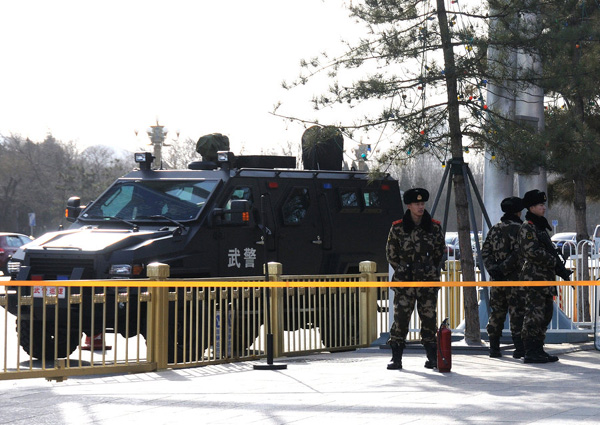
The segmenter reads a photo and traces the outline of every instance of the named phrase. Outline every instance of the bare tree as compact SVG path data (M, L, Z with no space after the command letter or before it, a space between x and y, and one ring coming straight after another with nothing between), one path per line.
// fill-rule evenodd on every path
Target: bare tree
M0 225L3 229L29 233L28 213L36 213L35 237L47 231L56 230L59 226L68 224L64 219L64 210L67 199L71 196L80 196L84 203L93 200L118 177L133 168L133 164L127 164L106 147L95 147L87 149L84 153L80 153L72 142L64 143L49 135L40 144L14 135L0 139L0 194Z
M178 139L175 141L169 142L170 146L164 147L163 152L163 158L169 165L172 169L186 169L190 162L201 160L201 156L196 151L196 141L190 138L185 139Z

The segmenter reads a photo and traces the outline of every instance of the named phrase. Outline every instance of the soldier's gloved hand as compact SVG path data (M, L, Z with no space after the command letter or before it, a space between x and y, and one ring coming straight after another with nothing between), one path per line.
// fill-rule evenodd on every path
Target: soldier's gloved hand
M573 273L573 271L572 270L564 269L560 271L561 272L557 275L560 277L564 280L566 281L570 281L571 280L570 277Z
M562 261L563 264L566 263L566 259L564 254L562 250L558 248L555 249L555 250L557 254L559 260Z

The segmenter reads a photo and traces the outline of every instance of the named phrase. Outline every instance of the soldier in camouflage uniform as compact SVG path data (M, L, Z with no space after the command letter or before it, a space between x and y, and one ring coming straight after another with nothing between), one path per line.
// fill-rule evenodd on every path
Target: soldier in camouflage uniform
M523 198L524 207L528 209L525 222L520 228L518 242L521 254L525 261L520 274L521 281L542 281L555 282L557 274L569 281L571 272L565 269L564 265L560 260L550 239L548 232L551 228L544 216L546 209L546 194L538 190L533 190L526 193ZM558 357L550 355L543 350L544 342L547 328L552 319L553 313L553 297L557 295L556 284L546 286L526 286L526 310L522 332L525 349L524 363L544 363L557 361Z
M388 237L386 249L387 260L394 270L393 281L435 281L440 279L440 267L445 247L445 242L440 223L432 218L425 208L425 203L429 197L428 190L416 188L405 192L402 199L408 208L402 219L393 223ZM437 366L437 346L436 342L437 320L437 307L438 287L421 287L417 288L394 287L394 322L391 327L389 343L392 349L392 361L387 365L387 369L402 369L402 356L409 327L410 319L416 304L421 323L421 339L427 354L426 368L432 369Z
M501 209L505 213L497 224L490 228L482 247L482 256L485 267L493 281L517 281L523 262L518 250L517 241L520 228L523 222L521 218L521 212L524 207L522 199L518 197L508 197L501 202ZM513 358L522 358L524 354L524 348L521 335L525 305L525 287L511 287L493 286L490 290L490 307L491 311L487 328L490 346L489 356L497 358L502 356L500 349L500 340L507 312L510 318L510 328L515 348Z

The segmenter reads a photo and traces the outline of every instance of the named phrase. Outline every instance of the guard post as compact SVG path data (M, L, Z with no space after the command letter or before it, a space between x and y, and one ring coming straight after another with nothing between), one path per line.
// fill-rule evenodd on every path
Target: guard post
M168 315L168 287L164 286L153 285L149 290L150 294L150 305L148 309L148 326L147 333L149 341L147 341L147 353L148 361L152 363L156 363L157 370L167 369L168 360L168 324L169 320ZM170 265L159 263L150 263L147 267L147 276L152 281L166 281L170 275Z
M270 308L271 332L273 336L273 357L281 357L284 351L283 328L284 319L283 298L283 288L279 287L271 287L269 296L270 294ZM282 273L282 264L277 262L269 262L267 263L269 278L270 282L280 282Z
M377 292L377 288L373 287L361 287L359 290L360 299L359 297L360 312L359 335L361 345L368 345L377 339L377 304L378 300ZM376 276L377 264L372 261L364 261L359 263L360 282L372 282L376 281Z

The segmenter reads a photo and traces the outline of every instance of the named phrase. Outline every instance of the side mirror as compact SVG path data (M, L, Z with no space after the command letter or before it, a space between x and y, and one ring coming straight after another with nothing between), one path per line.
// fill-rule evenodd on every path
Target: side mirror
M74 196L69 198L67 202L67 206L65 212L65 217L68 222L73 222L77 219L81 212L85 207L80 205L81 204L80 197Z
M232 224L236 224L240 225L249 224L250 220L249 205L249 200L232 200L230 205L230 209L224 211L230 214L230 218L229 222Z
M216 219L214 224L221 225L250 225L250 204L248 200L232 200L228 209L215 208L213 211L213 215Z

